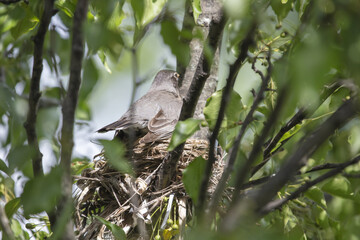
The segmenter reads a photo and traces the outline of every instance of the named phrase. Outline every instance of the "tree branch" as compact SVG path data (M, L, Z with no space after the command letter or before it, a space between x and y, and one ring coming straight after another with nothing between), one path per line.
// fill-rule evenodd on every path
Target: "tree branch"
M228 179L230 175L233 170L238 151L241 142L247 128L253 119L253 115L260 102L262 101L264 93L268 85L268 82L270 78L272 65L270 61L270 50L267 59L269 63L268 71L266 77L261 76L262 83L258 93L256 96L248 114L247 114L239 132L233 145L230 151L230 156L226 166L219 182L216 188L212 198L209 206L210 212L214 212L217 206L217 204L225 188ZM249 33L248 36L252 38L256 28L256 25L254 24Z
M40 152L39 143L36 131L37 114L38 110L39 101L41 96L40 89L40 81L42 73L43 67L43 53L44 41L51 19L53 15L54 7L54 0L49 0L44 2L44 8L38 29L36 34L33 39L34 43L34 54L32 74L30 85L30 90L28 100L28 110L26 122L24 124L27 136L28 143L29 147L33 149L34 153L32 157L32 164L34 177L41 176L45 173L43 172L42 159L42 153ZM53 227L56 221L56 217L54 213L48 212L48 216L52 227Z
M339 164L337 163L327 163L320 165L316 166L305 172L305 173L309 173L322 170L333 169L339 167Z
M190 1L185 1L185 11L183 19L182 28L180 36L180 41L186 44L190 45L190 40L187 38L183 37L187 32L191 32L191 28L192 30L195 26L193 22L193 17L190 11L192 11L191 4L190 6ZM179 83L179 87L181 87L183 81L186 68L181 61L177 61L176 71L178 72L180 76L178 81Z
M274 125L286 100L286 92L287 92L284 88L280 93L276 103L276 105L264 127L260 136L256 140L248 159L238 172L237 171L235 186L235 190L233 196L233 204L239 199L241 187L248 176L250 171L251 167L257 158L257 156L261 153L262 147L266 138L272 127Z
M27 0L0 0L0 3L7 5L8 5L22 1L23 1L27 4L30 2Z
M258 208L263 206L272 199L285 183L293 177L301 167L305 165L308 159L318 148L327 138L333 134L335 130L343 126L351 119L356 115L359 110L359 105L357 99L351 99L343 104L338 110L312 133L301 141L302 143L297 149L289 158L280 170L278 174L266 184L262 188L255 197Z
M29 101L28 99L29 107L26 123L25 121L24 125L26 130L28 142L29 145L35 152L32 160L34 176L43 175L42 158L42 153L40 152L38 140L36 130L36 126L38 106L39 101L41 94L39 89L40 87L40 81L43 68L43 48L45 36L49 26L52 16L54 5L54 0L45 1L44 10L40 22L38 30L36 34L33 39L34 43L34 55L32 75L30 84Z
M88 0L78 0L74 14L73 25L73 30L70 67L70 76L68 90L64 100L62 109L63 117L63 124L61 134L61 165L63 170L62 183L63 192L62 200L58 207L58 213L61 214L63 210L72 204L72 189L71 166L71 159L74 142L73 141L73 133L75 118L75 112L78 100L78 96L81 80L82 61L84 53L84 47L83 26L87 16L88 4ZM69 215L69 222L66 227L65 233L62 239L74 239L73 224Z
M205 50L203 49L194 75L190 86L184 99L183 100L183 104L179 118L179 121L182 121L192 117L195 111L198 100L202 92L202 90L207 79L210 74L210 70L212 63L211 61L212 57L205 57ZM171 177L175 175L176 165L181 155L183 150L184 144L181 144L172 151L168 155L164 160L163 164L160 170L160 177L158 187L159 190L165 187L170 183ZM213 56L221 38L223 29L225 24L225 18L221 13L220 18L216 19L212 19L210 25L210 29L206 41L208 43Z
M306 137L304 137L296 151L292 154L281 168L279 172L259 189L253 192L251 198L245 199L240 199L232 210L231 214L227 214L223 222L222 227L226 230L230 230L232 229L241 222L246 221L251 213L261 210L260 209L264 206L269 203L276 194L299 170L302 167L306 164L308 159L319 147L322 143L338 129L343 126L355 116L359 113L360 107L357 98L353 99L347 101L330 117L314 131Z
M14 233L12 232L9 220L7 217L5 212L3 206L0 206L0 225L2 230L3 238L5 239L14 240L15 238Z
M325 180L338 174L344 170L347 167L351 165L357 164L360 160L360 156L358 156L353 159L347 162L341 163L342 164L337 164L336 168L330 171L311 181L307 182L301 186L295 191L285 198L281 199L278 199L270 202L260 209L258 213L262 216L267 214L272 211L280 208L286 203L291 200L298 198L301 194L305 192L310 188L315 185Z
M208 185L213 166L216 160L215 153L215 147L217 138L220 131L221 126L225 113L226 108L230 100L231 92L233 88L237 75L243 63L246 59L248 50L253 43L253 37L256 27L256 23L252 26L251 26L246 36L242 42L240 46L240 54L234 63L230 66L230 70L229 75L226 81L227 83L225 87L223 92L217 119L214 129L210 137L209 142L209 156L203 176L199 192L198 209L198 214L202 215L205 207L205 202ZM216 194L212 197L216 198ZM212 199L217 202L217 200Z
M335 82L329 86L325 86L325 87L321 93L319 102L302 108L285 124L275 136L275 137L269 140L267 145L265 148L263 155L263 161L254 167L251 171L251 176L252 176L267 163L270 158L274 153L273 151L281 139L284 135L286 133L298 124L299 124L305 119L313 114L326 99L330 96L338 89L343 86L349 85L347 80L340 80ZM281 145L276 149L280 149L290 138L285 140L280 143ZM348 88L351 90L351 88L347 87Z

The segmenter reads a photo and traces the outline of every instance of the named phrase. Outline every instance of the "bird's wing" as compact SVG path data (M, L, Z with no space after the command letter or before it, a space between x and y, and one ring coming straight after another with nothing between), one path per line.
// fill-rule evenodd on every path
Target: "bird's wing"
M162 109L160 109L154 117L150 120L148 124L148 128L149 132L140 140L140 143L146 143L153 142L157 140L165 139L170 138L171 135L174 129L177 122L177 119L169 119L164 113Z
M96 131L100 133L102 132L106 132L114 130L120 130L130 128L142 128L147 123L145 120L143 121L134 122L130 119L126 117L122 117L122 118L110 124L109 124L98 130Z

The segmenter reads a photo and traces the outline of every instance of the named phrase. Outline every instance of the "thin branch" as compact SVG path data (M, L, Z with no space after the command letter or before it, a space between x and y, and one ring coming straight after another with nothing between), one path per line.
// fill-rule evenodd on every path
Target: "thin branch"
M32 159L33 168L34 176L38 176L43 175L42 158L42 153L40 152L38 140L36 130L36 126L38 106L39 100L41 95L40 90L40 81L43 68L43 49L45 36L49 25L51 20L54 7L54 0L45 1L44 10L40 22L38 30L36 34L33 39L34 43L34 55L32 75L30 85L29 99L28 104L29 104L29 108L26 122L23 124L26 130L28 141L29 146L34 150L34 155Z
M301 194L305 192L310 188L315 185L325 180L338 174L344 170L347 167L351 165L357 164L360 160L360 156L358 156L353 159L347 162L341 163L342 164L337 164L336 168L326 173L311 181L307 182L301 186L295 191L285 198L276 200L270 202L260 209L258 213L262 216L267 214L272 211L280 208L286 203L291 200L298 198Z
M298 124L299 124L305 119L310 116L319 108L322 103L338 89L343 86L349 85L347 80L338 80L329 86L325 86L321 93L319 102L302 108L285 124L275 136L275 137L269 140L267 145L265 148L263 155L263 161L254 167L251 171L251 177L268 162L274 153L274 148L278 145L279 141L281 145L276 148L281 150L282 146L291 138L289 138L281 142L280 141L283 136L286 133ZM346 87L350 89L352 88Z
M275 177L262 187L261 192L261 198L259 194L256 199L257 204L259 207L263 206L270 201L273 196L275 196L276 192L280 190L283 185L294 176L299 169L305 165L308 159L328 137L332 135L336 129L338 129L343 126L351 119L356 115L359 110L358 103L356 99L351 99L343 104L337 111L322 124L311 134L307 137L303 139L301 144L294 153L293 153L282 167L279 172Z
M271 174L273 175L263 177L258 179L247 182L243 184L239 187L239 190L244 190L258 185L262 184L266 182L270 179L275 176L275 174Z
M134 102L137 89L138 85L138 65L137 52L137 48L135 47L133 48L131 48L131 52L132 68L132 81L133 87L131 97L130 105Z
M179 122L185 120L193 116L199 98L202 92L205 82L210 74L211 64L211 57L205 57L205 51L203 48L200 59L198 63L196 72L192 80L191 84L187 93L183 100L183 104L179 118ZM158 189L161 189L167 186L170 182L172 176L174 176L176 165L181 155L183 150L184 144L182 144L177 147L164 159L164 163L160 171L160 180L158 185ZM225 17L221 15L220 19L216 19L210 23L210 30L206 42L208 43L213 55L215 54L215 50L221 38L223 29L225 25Z
M349 178L360 178L360 173L355 174L357 173L344 173L343 176Z
M61 101L55 98L43 97L41 97L38 102L38 109L46 108L59 107L61 105ZM29 96L25 94L21 95L18 95L19 97L28 101L29 101Z
M260 74L262 82L258 93L256 96L248 114L247 114L240 130L232 147L230 151L230 157L219 182L216 188L212 199L209 206L210 212L214 212L217 206L217 204L225 188L228 179L230 175L233 170L238 151L243 137L247 128L253 119L253 115L256 109L262 100L266 88L267 88L269 80L270 80L272 65L270 61L270 50L267 58L269 63L267 71L268 71L266 77ZM253 32L257 27L254 25Z
M202 215L205 207L205 202L208 185L213 166L216 160L215 153L216 140L220 131L221 126L225 113L226 108L230 100L231 92L235 83L236 78L239 71L244 61L246 60L249 47L253 44L253 36L256 28L256 24L254 24L249 30L245 38L242 42L240 46L240 54L234 63L230 66L230 70L229 75L226 81L227 83L223 91L219 110L218 115L214 129L209 139L209 155L208 160L206 166L205 172L203 176L199 192L198 209L198 214Z
M30 90L28 98L28 110L26 122L24 124L26 131L28 143L29 147L33 148L34 154L32 157L32 161L33 173L35 177L44 175L42 163L42 154L39 147L39 143L36 131L37 114L39 105L39 101L41 96L40 89L40 81L42 73L43 67L43 53L44 41L51 19L53 15L54 7L54 0L50 0L44 2L44 9L41 18L39 26L36 34L33 39L34 43L34 54L32 74L30 85ZM54 213L48 212L48 216L52 227L53 227L56 221L56 217ZM44 101L40 101L40 105L41 103Z
M325 164L319 165L314 167L304 173L309 173L322 170L333 169L339 167L339 165L342 165L338 163L327 163Z
M28 0L0 0L0 3L7 5L8 5L20 2L20 1L24 1L27 5L29 2Z
M288 159L277 174L266 183L258 190L254 191L251 198L247 199L240 199L232 209L231 214L227 214L223 222L222 227L226 230L234 229L235 225L247 220L249 212L257 211L270 202L279 190L298 172L300 168L304 166L311 155L319 148L322 143L336 131L357 115L360 110L358 99L352 99L347 101L330 117L314 131L305 137L300 141L301 143L297 149Z
M5 239L14 240L15 238L14 234L11 229L10 223L8 217L7 217L5 212L3 206L0 206L0 225L2 230L3 238Z
M235 186L235 190L233 196L233 204L239 199L241 187L248 176L250 171L251 167L257 158L260 153L261 153L262 147L267 136L275 123L286 100L286 89L283 89L280 93L276 103L275 107L265 125L260 136L256 140L248 159L238 172L237 171Z
M66 206L72 205L72 189L71 166L71 157L74 144L73 136L73 132L75 120L75 112L78 100L78 95L81 82L81 77L82 63L84 52L84 41L83 30L84 22L86 19L88 7L88 0L78 0L75 11L73 21L73 31L70 66L70 76L68 90L64 100L62 109L63 117L63 124L61 132L61 165L63 170L62 189L63 196L58 207L58 213L62 215L62 211L68 207ZM66 227L64 238L70 239L74 239L73 225L69 215L69 222Z
M192 11L191 4L190 6L190 1L186 1L185 4L185 11L184 15L182 28L180 36L180 41L185 44L190 45L190 40L187 38L183 37L187 32L191 32L195 25L193 23L193 17L190 11ZM181 61L177 61L176 71L178 72L180 76L178 81L180 88L182 85L182 81L183 81L186 69L186 66L183 65Z

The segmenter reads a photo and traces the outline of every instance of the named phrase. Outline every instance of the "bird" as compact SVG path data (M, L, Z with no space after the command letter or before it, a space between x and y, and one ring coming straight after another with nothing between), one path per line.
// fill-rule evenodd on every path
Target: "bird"
M179 117L183 102L179 90L178 83L179 75L176 71L168 70L161 70L156 75L147 93L132 104L127 112L116 121L105 126L96 131L99 133L116 130L115 135L124 141L129 141L132 137L137 139L133 142L146 143L150 143L169 138L174 130ZM130 146L134 143L126 145Z

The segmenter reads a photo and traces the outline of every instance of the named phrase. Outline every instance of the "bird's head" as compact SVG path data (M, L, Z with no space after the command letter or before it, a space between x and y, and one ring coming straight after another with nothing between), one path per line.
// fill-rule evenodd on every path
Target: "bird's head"
M179 94L178 80L180 75L175 71L171 70L160 70L155 77L149 90L149 92L154 91L162 91L160 90L172 92L176 94Z

